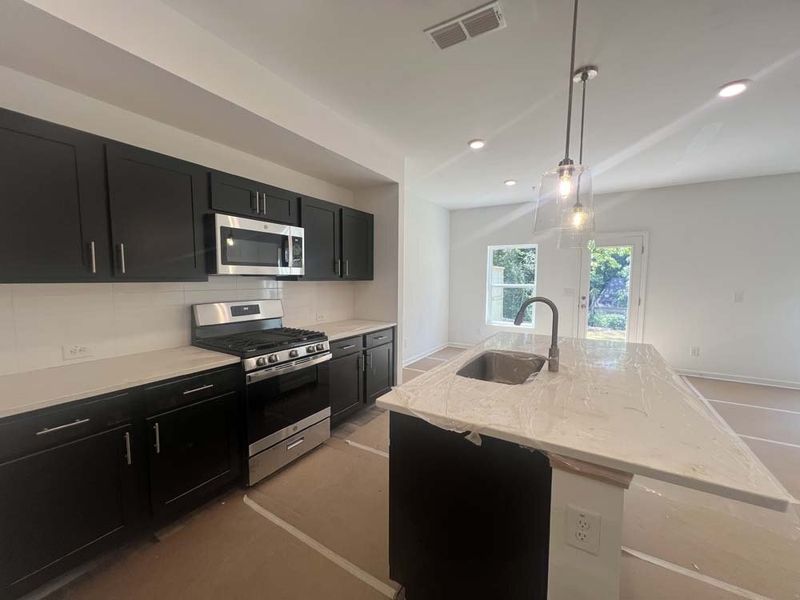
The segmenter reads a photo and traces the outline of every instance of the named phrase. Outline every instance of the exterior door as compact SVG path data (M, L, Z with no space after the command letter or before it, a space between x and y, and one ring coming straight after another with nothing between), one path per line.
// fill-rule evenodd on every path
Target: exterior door
M581 276L578 313L578 336L589 339L630 342L641 342L643 329L644 296L647 241L645 233L621 233L617 234L598 234L581 253Z

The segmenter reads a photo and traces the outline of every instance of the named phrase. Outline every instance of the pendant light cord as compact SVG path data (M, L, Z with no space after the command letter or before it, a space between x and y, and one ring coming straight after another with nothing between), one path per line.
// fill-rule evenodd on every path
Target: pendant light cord
M570 137L571 129L571 120L573 93L573 77L575 65L576 34L577 28L578 0L575 0L574 4L571 52L568 97L568 108L566 126L565 161L569 160Z
M579 164L583 165L584 130L585 114L586 84L588 79L588 75L585 71L581 74L582 90L581 115L580 130Z

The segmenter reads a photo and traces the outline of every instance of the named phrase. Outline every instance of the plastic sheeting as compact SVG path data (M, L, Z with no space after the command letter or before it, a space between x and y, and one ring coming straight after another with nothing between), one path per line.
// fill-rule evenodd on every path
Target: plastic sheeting
M514 377L513 369L530 369L531 364L547 354L550 337L513 333L499 333L441 367L420 376L381 399L381 406L415 415L445 429L469 433L471 438L486 434L540 450L635 474L639 474L782 511L795 500L716 414L674 373L651 345L562 338L560 371L553 373L544 368L517 386L472 378L493 375L490 368L473 368L472 361L487 352L507 355L504 377ZM469 378L456 374L462 368L474 371ZM527 362L518 353L533 355Z

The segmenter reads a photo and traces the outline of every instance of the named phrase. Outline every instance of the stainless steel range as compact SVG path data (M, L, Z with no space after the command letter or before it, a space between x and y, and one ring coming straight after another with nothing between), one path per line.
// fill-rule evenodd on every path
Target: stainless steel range
M324 333L283 327L282 323L283 311L280 299L193 305L192 344L199 347L241 356L245 383L245 405L250 486L330 438L330 408L328 370L322 367L331 357L328 340Z

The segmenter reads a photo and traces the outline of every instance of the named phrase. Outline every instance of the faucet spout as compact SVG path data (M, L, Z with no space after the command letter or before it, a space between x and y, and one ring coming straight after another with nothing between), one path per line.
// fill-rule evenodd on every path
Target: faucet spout
M545 297L536 296L528 299L523 302L519 309L514 322L518 327L524 319L526 309L532 304L538 302L545 304L550 307L553 315L552 320L551 343L548 354L548 370L556 373L559 369L559 358L560 352L558 346L558 319L559 321L558 309L553 301Z

